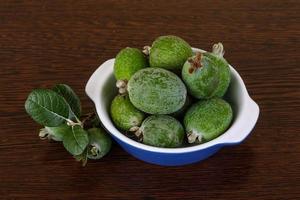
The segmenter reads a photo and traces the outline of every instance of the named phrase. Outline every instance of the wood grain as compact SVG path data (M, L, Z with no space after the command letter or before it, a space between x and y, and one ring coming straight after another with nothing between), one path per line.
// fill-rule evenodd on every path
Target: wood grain
M142 199L146 200L167 199L229 199L233 200L252 199L300 199L300 90L300 55L298 51L300 36L300 2L296 0L282 1L276 0L230 1L137 1L133 0L107 1L60 1L56 0L48 1L17 0L7 1L0 0L0 124L1 128L0 141L0 199ZM64 82L72 86L79 95L83 103L83 109L88 112L93 110L93 105L84 92L85 83L94 70L104 61L115 56L120 49L127 46L140 47L151 43L158 35L174 34L183 37L194 46L209 50L214 42L222 41L226 50L226 58L239 72L243 78L251 95L259 104L261 111L258 123L250 137L240 146L225 148L214 156L200 163L182 167L162 167L148 164L135 159L115 145L109 156L99 161L89 163L84 169L66 152L60 144L39 140L37 134L39 127L24 112L24 102L28 94L33 88L50 87L56 83Z

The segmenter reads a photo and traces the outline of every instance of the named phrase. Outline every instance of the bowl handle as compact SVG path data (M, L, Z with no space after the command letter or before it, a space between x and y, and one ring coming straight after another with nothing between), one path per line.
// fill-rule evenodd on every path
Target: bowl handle
M249 115L243 115L243 116L242 120L241 118L242 124L240 127L240 129L236 129L232 134L224 135L224 137L222 138L224 142L224 145L228 145L240 143L248 136L254 127L258 119L260 110L259 107L256 102L255 102L249 97L248 96L245 113L252 113Z
M96 98L100 88L100 85L103 84L104 81L100 74L103 74L108 73L109 70L111 70L111 65L113 65L114 61L114 59L110 59L106 61L101 65L98 68L92 75L89 79L86 85L85 90L85 91L88 96L92 101L96 102Z

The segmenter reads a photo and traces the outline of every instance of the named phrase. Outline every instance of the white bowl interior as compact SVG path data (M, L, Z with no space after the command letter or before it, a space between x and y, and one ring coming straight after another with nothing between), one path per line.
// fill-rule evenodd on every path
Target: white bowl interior
M115 127L110 117L109 113L111 101L117 93L117 90L115 86L116 81L113 74L113 67L114 59L106 61L103 65L102 64L92 76L87 85L86 90L87 93L95 103L97 112L103 125L109 132L122 141L134 146L148 151L170 153L181 153L195 151L207 148L214 145L228 143L237 143L242 141L249 133L254 126L257 119L259 110L258 107L249 96L245 86L241 78L234 68L230 66L232 78L229 88L224 98L231 104L234 114L234 118L231 126L227 131L217 138L206 143L193 146L178 148L162 148L145 145L127 137ZM247 114L249 116L248 120Z

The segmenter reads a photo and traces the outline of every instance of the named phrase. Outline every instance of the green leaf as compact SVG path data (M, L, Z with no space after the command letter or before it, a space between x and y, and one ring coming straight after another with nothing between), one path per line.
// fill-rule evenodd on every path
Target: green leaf
M69 107L65 100L60 96L58 94L51 90L45 89L34 89L29 95L25 103L25 108L27 113L38 123L42 125L51 127L56 126L58 126L64 123L67 119L69 115Z
M76 94L72 89L71 87L65 84L58 84L52 89L64 98L69 105L71 109L76 116L76 117L80 118L81 114L81 105L80 100Z
M69 132L70 127L66 124L63 124L57 127L46 127L42 129L41 128L39 135L41 139L42 139L46 138L51 139L55 141L62 141L65 134Z
M75 156L78 155L82 154L85 149L89 143L88 134L81 126L77 125L70 127L69 131L65 134L64 135L63 140L63 144L67 151L73 155Z

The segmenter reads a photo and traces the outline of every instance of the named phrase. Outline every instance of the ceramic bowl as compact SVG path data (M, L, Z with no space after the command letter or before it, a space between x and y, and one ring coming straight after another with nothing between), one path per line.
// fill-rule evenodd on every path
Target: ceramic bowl
M146 145L129 138L120 132L114 125L110 117L109 112L110 104L117 92L115 85L116 81L113 74L114 59L110 59L103 63L92 75L88 81L85 89L87 94L94 103L98 115L104 128L108 131L116 142L126 151L133 156L146 162L166 166L173 166L184 165L201 161L216 153L222 147L230 145L238 145L248 136L256 124L259 114L259 107L250 97L242 79L236 70L230 65L232 80L225 98L232 106L234 114L234 119L229 129L224 133L213 140L206 143L188 147L176 148L162 148ZM205 52L202 50L193 48L194 53L195 51Z

